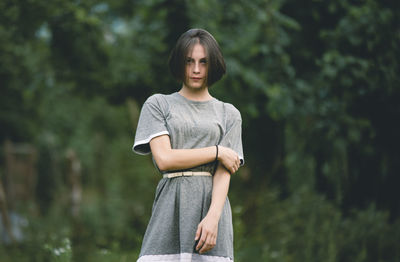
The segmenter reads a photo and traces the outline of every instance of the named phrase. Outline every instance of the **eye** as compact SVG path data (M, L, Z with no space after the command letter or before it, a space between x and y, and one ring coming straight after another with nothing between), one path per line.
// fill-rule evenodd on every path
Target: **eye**
M207 64L207 60L206 59L202 59L201 58L200 63L205 64Z
M188 64L192 63L193 59L189 58L186 59L186 64Z

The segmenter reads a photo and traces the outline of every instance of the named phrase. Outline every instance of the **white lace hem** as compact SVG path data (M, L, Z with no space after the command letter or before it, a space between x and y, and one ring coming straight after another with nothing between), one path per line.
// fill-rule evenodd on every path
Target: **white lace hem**
M158 255L145 255L140 257L137 261L138 262L233 262L233 260L227 257L216 256L206 255L202 255L190 253L182 253L180 254Z

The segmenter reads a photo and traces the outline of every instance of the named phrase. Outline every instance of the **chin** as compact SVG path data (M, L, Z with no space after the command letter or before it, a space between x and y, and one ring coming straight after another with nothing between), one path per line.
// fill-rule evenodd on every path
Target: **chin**
M184 85L188 88L194 90L200 90L206 88L207 86L203 81L202 83L196 82L192 83L189 81L185 82L184 81Z
M189 85L186 84L184 85L190 89L198 90L201 89L205 88L206 86L201 84Z

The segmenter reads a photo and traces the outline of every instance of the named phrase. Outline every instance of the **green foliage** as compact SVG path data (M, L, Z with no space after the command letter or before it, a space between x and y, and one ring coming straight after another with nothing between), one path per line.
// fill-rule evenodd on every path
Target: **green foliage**
M387 213L379 211L372 205L367 209L362 211L354 211L349 215L344 216L338 207L330 203L325 198L303 188L283 201L279 199L276 190L258 192L258 201L254 204L257 208L255 213L248 215L245 208L234 207L235 215L235 228L236 260L241 261L380 261L398 261L400 257L396 251L399 240L399 220L395 223L389 223ZM245 223L249 228L243 229ZM244 222L249 219L249 223Z

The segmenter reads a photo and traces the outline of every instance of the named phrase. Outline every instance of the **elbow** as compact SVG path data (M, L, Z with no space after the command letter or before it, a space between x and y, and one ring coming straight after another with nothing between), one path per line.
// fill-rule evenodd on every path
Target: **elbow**
M160 156L156 158L155 157L155 161L159 170L162 171L167 171L171 169L171 162L168 156Z

